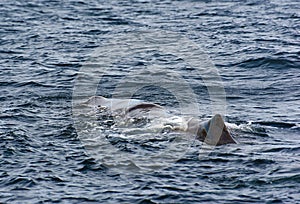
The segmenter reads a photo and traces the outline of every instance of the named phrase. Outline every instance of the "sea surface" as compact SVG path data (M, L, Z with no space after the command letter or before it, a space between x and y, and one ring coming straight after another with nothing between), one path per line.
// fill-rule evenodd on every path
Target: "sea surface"
M8 1L0 0L0 180L0 203L300 203L300 23L300 4L298 0L249 0L243 1L227 0L91 0L87 1L73 0L62 1L54 0ZM104 118L98 117L92 122L79 123L73 102L80 96L102 95L106 97L127 96L160 104L170 111L190 114L203 119L209 118L219 111L224 116L238 144L214 147L204 155L198 154L202 144L193 141L188 145L179 148L181 154L171 161L162 156L155 161L147 157L148 153L167 150L175 152L178 135L166 132L155 132L148 138L139 138L143 133L136 132L128 138L103 125ZM158 162L162 165L150 170L139 167L141 160L150 166ZM86 142L89 138L99 153L95 156ZM105 141L106 149L97 144L97 140ZM112 157L110 163L100 159L108 156ZM127 164L122 156L127 155ZM83 112L82 117L91 113ZM138 157L130 157L137 152Z

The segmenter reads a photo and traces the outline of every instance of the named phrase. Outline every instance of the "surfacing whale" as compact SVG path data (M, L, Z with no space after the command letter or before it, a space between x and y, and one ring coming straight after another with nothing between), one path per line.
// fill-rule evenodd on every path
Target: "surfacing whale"
M87 101L83 103L83 105L90 106L100 110L104 110L112 116L120 118L124 121L133 121L139 118L145 118L155 124L159 123L161 127L167 128L171 131L175 131L188 133L193 135L200 141L210 145L216 145L233 144L237 143L233 138L227 128L223 119L221 115L219 114L214 115L210 120L205 121L201 121L200 119L192 117L183 117L175 116L171 114L163 107L157 104L153 103L145 102L141 100L133 99L119 99L111 98L111 99L100 96L93 96Z

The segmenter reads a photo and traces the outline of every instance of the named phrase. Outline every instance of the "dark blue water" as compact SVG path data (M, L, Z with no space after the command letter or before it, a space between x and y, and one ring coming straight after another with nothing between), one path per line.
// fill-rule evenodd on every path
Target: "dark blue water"
M0 203L195 203L295 203L300 202L300 145L299 141L300 129L300 11L300 3L295 0L286 0L262 1L258 0L240 1L195 1L191 0L175 1L168 0L164 1L74 1L18 1L0 1L0 99L1 103L0 122ZM183 36L198 45L216 67L221 78L226 95L226 119L234 128L234 135L240 144L217 147L208 155L200 159L196 151L197 145L171 165L151 172L130 171L108 167L89 154L76 129L72 109L72 101L79 71L90 61L94 53L105 45L109 54L109 47L106 43L114 39L115 44L123 42L121 37L129 33L136 33L141 31L158 30ZM196 96L196 100L200 105L201 117L211 116L210 98L201 77L194 74L195 68L188 65L189 61L185 61L167 53L152 52L136 52L115 61L114 67L102 79L96 93L110 97L125 73L148 66L158 66L167 73L169 68L176 70L189 84ZM135 97L177 109L180 105L171 90L144 87L135 93ZM118 147L129 141L116 140L113 144Z

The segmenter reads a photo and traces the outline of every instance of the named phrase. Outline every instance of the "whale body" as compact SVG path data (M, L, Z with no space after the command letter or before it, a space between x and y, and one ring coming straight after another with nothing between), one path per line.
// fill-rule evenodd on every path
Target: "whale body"
M154 103L151 103L136 99L125 99L107 98L100 96L93 96L83 103L83 105L89 106L105 111L114 117L118 117L125 121L128 121L139 118L146 118L154 124L158 124L164 127L168 127L168 129L172 131L183 132L188 133L194 135L196 139L207 144L212 145L216 145L233 144L237 143L233 138L230 133L226 126L224 121L221 115L219 114L214 115L210 120L202 121L200 119L193 117L182 117L173 115L168 112L164 107Z

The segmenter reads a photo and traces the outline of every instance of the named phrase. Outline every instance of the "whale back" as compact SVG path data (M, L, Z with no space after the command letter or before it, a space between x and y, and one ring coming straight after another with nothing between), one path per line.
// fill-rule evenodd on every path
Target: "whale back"
M232 137L229 132L221 115L217 113L212 119L205 121L201 121L197 118L182 118L180 120L167 112L163 107L153 103L148 103L140 100L134 99L108 99L104 97L100 96L93 96L87 101L83 104L85 105L94 107L98 109L104 110L112 116L116 116L121 117L123 121L130 121L130 119L139 119L143 118L149 119L152 123L161 127L168 126L175 131L180 131L187 132L193 135L196 135L196 138L201 141L211 145L220 145L232 143L237 143Z
M105 110L113 115L121 115L129 117L145 117L145 115L149 117L152 116L152 117L156 115L161 117L165 115L167 113L166 112L162 106L152 103L147 103L141 100L135 99L118 99L110 98L110 99L100 96L93 96L84 103L83 102L84 105Z

